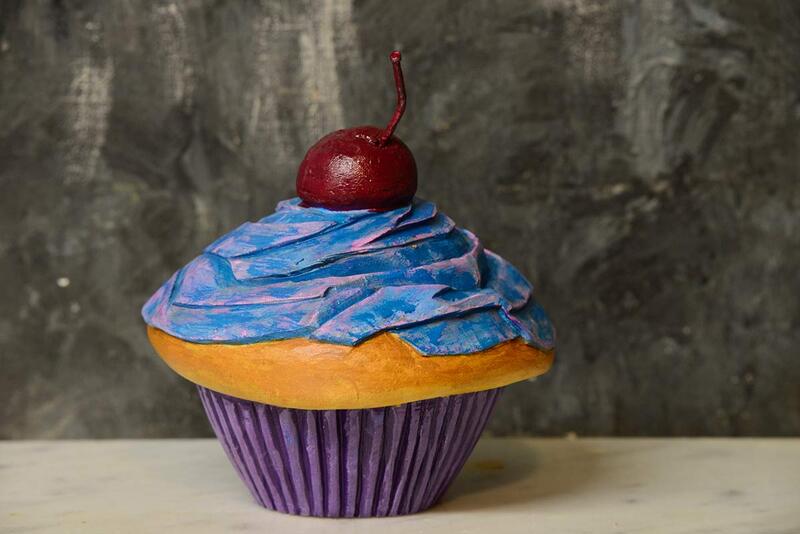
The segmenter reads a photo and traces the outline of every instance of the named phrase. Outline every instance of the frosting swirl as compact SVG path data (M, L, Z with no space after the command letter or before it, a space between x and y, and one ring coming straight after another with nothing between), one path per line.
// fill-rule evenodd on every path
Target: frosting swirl
M382 331L393 332L425 355L473 353L517 337L545 351L554 347L554 329L545 313L532 296L532 286L511 264L481 246L474 234L459 228L430 202L416 200L412 205L385 212L363 210L341 211L302 207L297 198L279 202L275 213L255 222L248 222L208 246L202 254L172 276L147 302L142 311L145 322L183 340L201 343L246 343L299 337L352 346Z

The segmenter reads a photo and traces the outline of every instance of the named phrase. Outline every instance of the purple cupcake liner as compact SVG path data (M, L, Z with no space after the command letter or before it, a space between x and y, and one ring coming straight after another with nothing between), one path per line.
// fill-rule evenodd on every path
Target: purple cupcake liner
M367 517L411 514L427 509L439 500L467 460L484 428L502 388L414 402L383 408L347 410L306 410L282 408L235 398L198 386L201 399L212 426L230 460L256 500L266 508L297 515L328 517Z

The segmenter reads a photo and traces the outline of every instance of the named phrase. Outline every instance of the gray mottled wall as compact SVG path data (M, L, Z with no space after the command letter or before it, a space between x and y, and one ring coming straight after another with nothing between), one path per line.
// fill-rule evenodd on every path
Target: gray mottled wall
M395 46L403 51L411 105L398 133L415 152L421 175L420 192L528 274L560 330L560 350L554 371L532 383L515 384L502 400L490 429L497 433L783 435L800 433L800 6L796 1L682 1L518 0L498 1L204 1L0 1L0 437L185 436L210 434L191 385L174 375L150 352L138 311L144 300L162 281L220 233L270 212L278 200L292 195L295 170L307 147L328 130L364 123L385 123L394 104L386 53Z

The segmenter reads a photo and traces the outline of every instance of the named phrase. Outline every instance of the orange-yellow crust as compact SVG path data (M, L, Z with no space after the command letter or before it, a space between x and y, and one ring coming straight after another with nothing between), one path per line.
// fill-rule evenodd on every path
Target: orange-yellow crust
M148 325L148 338L157 352L172 369L185 378L210 389L236 397L272 405L302 409L358 409L395 405L418 400L492 389L542 374L550 368L554 355L553 351L541 351L516 339L470 355L424 356L397 336L387 333L380 334L354 347L319 342L301 338L245 344L201 344L184 341Z

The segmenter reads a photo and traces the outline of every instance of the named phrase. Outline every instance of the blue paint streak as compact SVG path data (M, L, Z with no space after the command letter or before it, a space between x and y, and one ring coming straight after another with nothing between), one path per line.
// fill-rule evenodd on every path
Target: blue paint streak
M397 334L424 354L466 354L481 351L516 337L543 350L553 348L556 334L544 310L534 300L530 283L510 264L492 252L483 250L474 234L458 228L431 203L418 200L413 205L386 212L355 211L339 212L299 206L299 198L280 202L275 213L253 223L247 223L215 241L200 255L170 278L146 303L141 313L147 323L186 341L244 343L300 337L353 346L380 332L389 331Z

